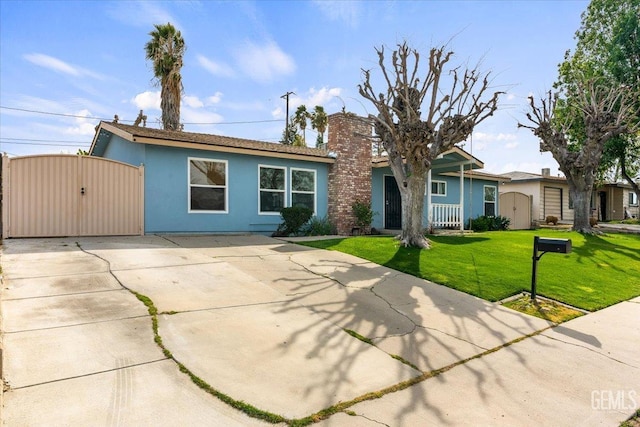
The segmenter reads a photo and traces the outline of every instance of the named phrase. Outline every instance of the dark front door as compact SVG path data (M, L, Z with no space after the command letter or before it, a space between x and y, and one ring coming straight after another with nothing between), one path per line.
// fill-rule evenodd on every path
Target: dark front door
M385 220L385 229L400 229L402 226L402 209L401 196L395 178L392 176L385 176L384 180Z
M601 216L600 220L602 221L606 221L607 220L606 216L607 208L606 192L599 192L600 204L600 216Z

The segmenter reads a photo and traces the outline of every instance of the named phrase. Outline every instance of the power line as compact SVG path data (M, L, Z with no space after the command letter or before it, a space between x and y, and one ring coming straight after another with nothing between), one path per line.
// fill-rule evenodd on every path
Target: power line
M91 116L76 115L72 114L50 112L27 109L12 107L0 106L0 109L25 112L30 113L56 116L74 118L79 118L106 121L112 121L112 118L107 118ZM215 122L188 122L182 124L189 125L224 125L247 124L262 123L277 122L281 122L283 119L269 119L265 120L243 121ZM134 122L134 120L130 120L118 119L122 122Z
M23 142L3 141L5 140L1 139L0 140L3 144L20 145L24 145L47 146L65 146L76 147L80 145L88 145L91 143L83 142L79 142L74 144L60 143L53 143Z
M22 138L0 137L0 140L13 141L20 141L41 142L49 142L70 143L87 143L87 142L71 140L60 140L42 139Z
M0 106L0 109L4 109L8 110L25 112L32 113L57 116L75 118L79 118L99 120L107 121L113 119L107 119L98 117L78 115L63 113L59 113L49 112L34 110L12 107ZM121 120L124 121L133 122L133 120Z

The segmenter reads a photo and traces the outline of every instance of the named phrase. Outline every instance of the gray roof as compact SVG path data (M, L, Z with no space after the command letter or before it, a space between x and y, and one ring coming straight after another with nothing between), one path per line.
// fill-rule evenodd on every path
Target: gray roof
M524 181L540 181L544 180L553 181L566 181L566 178L563 176L558 177L556 176L545 176L538 174L528 172L518 171L513 171L499 175L511 179L511 182Z

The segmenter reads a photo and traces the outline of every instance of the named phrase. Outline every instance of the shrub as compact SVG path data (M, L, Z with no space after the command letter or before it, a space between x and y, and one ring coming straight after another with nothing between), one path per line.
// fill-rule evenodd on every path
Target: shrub
M466 227L476 232L496 231L507 230L510 223L510 219L500 216L486 216L482 215L484 216L479 216L469 222Z
M288 207L281 209L280 213L284 222L278 226L277 234L286 236L298 233L303 225L309 221L313 214L312 210L306 207L298 206Z
M301 227L300 231L303 235L308 236L315 236L332 235L337 234L336 227L329 221L328 217L318 217L314 216L306 223Z
M373 223L373 218L376 213L372 211L370 202L365 203L360 201L361 200L356 200L352 205L352 211L356 219L355 226L359 227L363 230L371 226L372 221Z

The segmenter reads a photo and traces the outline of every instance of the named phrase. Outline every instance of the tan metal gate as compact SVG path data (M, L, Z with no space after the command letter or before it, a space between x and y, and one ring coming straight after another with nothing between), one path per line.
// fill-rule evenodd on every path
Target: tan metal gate
M9 158L5 155L2 159L2 225L3 237L39 237L117 235L138 235L144 233L143 205L144 185L144 173L143 166L138 167L102 158L72 155L44 155Z
M519 192L508 192L499 195L500 215L510 219L510 223L509 228L513 230L526 229L531 229L531 214L532 208L531 197Z

